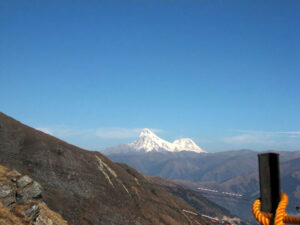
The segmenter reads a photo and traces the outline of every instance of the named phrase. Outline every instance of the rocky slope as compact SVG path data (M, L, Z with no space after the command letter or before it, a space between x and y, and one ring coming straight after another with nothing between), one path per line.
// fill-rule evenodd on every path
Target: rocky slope
M92 152L81 149L46 134L24 125L0 112L0 163L11 169L15 169L21 173L29 176L43 186L43 198L49 208L61 214L70 224L78 225L115 224L129 225L181 224L211 224L208 220L202 217L183 212L182 208L191 211L196 211L192 207L163 188L153 183L141 174L124 164L114 163L98 152Z
M67 225L67 222L58 214L49 209L46 204L42 200L42 188L40 184L29 177L27 175L23 176L16 171L12 171L5 167L0 165L0 224L3 225L60 225Z

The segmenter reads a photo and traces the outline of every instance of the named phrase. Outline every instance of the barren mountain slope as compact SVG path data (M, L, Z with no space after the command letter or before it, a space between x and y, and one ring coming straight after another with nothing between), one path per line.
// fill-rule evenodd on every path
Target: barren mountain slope
M154 224L209 224L211 223L199 216L183 213L182 209L194 210L193 208L161 187L154 184L135 170L124 164L114 163L99 153L83 150L44 133L24 125L0 112L0 163L11 169L15 169L22 173L30 176L44 187L43 197L49 208L59 213L71 224L93 225L100 224L131 224L139 225Z

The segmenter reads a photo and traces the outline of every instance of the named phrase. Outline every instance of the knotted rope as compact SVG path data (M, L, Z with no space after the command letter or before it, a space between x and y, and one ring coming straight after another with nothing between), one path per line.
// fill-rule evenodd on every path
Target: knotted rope
M253 204L252 208L252 212L254 216L258 222L264 225L270 225L272 220L274 221L274 225L285 225L286 223L291 224L300 224L300 217L296 217L290 216L287 214L285 210L288 204L288 198L287 194L283 193L281 193L281 199L276 210L275 216L274 218L272 213L269 213L261 212L261 203L260 199L256 199Z

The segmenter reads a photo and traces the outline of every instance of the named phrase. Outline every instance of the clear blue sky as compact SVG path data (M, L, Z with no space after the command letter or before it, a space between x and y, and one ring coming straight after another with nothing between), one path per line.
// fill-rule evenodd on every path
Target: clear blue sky
M54 1L11 0L0 2L0 110L22 122L50 133L67 141L88 149L99 149L134 140L141 128L148 127L156 130L158 135L170 141L180 137L191 137L206 151L216 151L245 148L260 150L274 149L287 150L300 150L300 1L222 0L179 1L175 0L148 1L138 0L93 1L89 0L81 1L60 0Z

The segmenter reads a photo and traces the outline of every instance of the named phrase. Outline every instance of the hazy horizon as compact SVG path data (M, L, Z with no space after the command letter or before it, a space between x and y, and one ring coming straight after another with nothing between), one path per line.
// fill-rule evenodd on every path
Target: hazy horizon
M34 1L12 1L0 1L0 49L0 110L25 124L49 133L70 143L87 149L98 150L135 140L141 129L146 127L155 130L158 136L169 141L184 137L192 138L200 147L209 152L237 149L270 150L300 150L300 94L299 90L300 84L300 1L227 1L223 0L195 1L154 1L148 2L131 0L119 1Z

